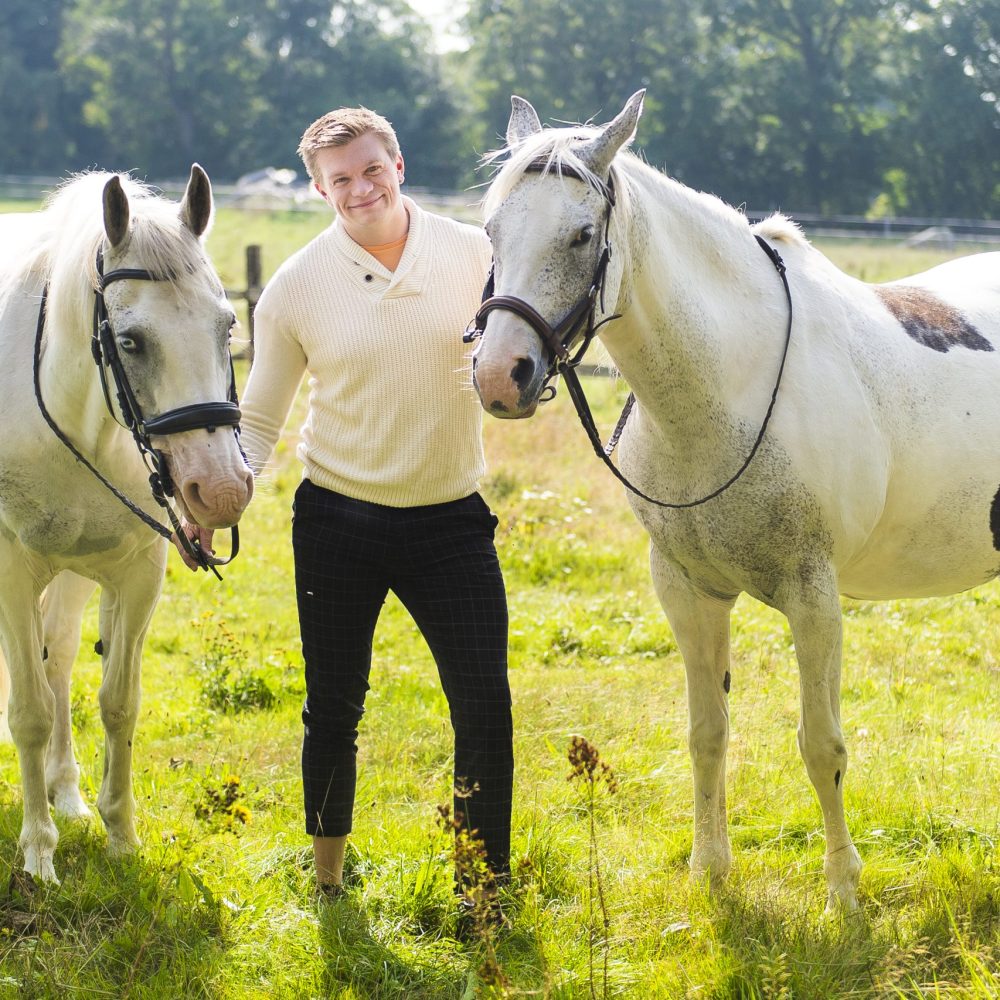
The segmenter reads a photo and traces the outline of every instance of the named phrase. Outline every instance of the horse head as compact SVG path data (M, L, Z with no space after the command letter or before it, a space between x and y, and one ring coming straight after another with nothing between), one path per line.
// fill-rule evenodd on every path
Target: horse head
M620 277L611 278L609 233L615 193L612 163L618 152L632 139L642 108L644 90L630 97L621 112L604 128L580 127L543 130L534 108L520 97L512 96L512 111L507 131L507 158L490 187L485 200L486 228L494 247L493 294L485 300L476 321L481 340L473 358L473 381L484 408L495 416L513 419L532 415L551 374L570 359L573 348L581 342L584 350L600 321L614 311Z
M111 176L103 190L104 235L98 275L98 311L103 310L102 371L105 379L118 368L123 378L115 377L117 415L126 425L135 422L164 466L161 471L168 493L171 489L187 519L213 529L235 525L253 494L253 477L240 448L229 343L236 316L204 251L203 238L211 223L213 207L211 185L207 174L195 163L180 206L143 196L130 198L118 175Z

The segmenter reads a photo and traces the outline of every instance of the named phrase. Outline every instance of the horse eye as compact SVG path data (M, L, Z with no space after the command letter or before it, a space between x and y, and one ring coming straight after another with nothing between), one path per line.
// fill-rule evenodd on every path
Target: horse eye
M592 238L594 230L592 226L588 225L583 228L576 237L573 242L573 246L581 246L587 244Z
M120 335L117 339L118 346L123 351L130 354L135 354L141 352L141 342L136 338L129 335Z

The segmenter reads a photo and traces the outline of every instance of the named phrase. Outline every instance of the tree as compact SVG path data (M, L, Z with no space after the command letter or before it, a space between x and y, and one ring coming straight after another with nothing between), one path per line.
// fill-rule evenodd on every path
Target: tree
M468 82L469 108L476 114L471 129L480 152L494 148L505 129L510 110L510 96L515 93L531 101L543 120L609 120L635 90L648 89L640 137L642 149L651 161L679 175L696 174L691 165L702 156L692 146L692 137L698 137L699 123L712 119L715 97L707 82L705 19L700 13L698 0L473 0L466 24L475 44L457 60L453 71Z
M426 27L401 0L371 2L311 0L76 0L60 54L64 70L90 93L84 109L88 123L104 135L108 160L158 177L182 175L196 159L215 176L232 178L264 165L298 166L295 150L305 125L333 107L364 102L389 117L398 127L415 183L450 187L456 180L455 144L461 129L442 85Z
M941 0L913 19L906 41L896 54L895 107L886 134L888 151L884 201L893 213L986 218L1000 216L1000 28L993 0Z
M0 173L62 173L68 159L80 161L89 155L91 137L83 124L80 109L82 99L60 74L56 55L69 0L5 0L0 7L0 92L5 98L0 104Z
M756 208L781 205L803 211L864 211L876 192L879 179L880 134L889 114L880 74L887 54L899 43L909 8L896 0L708 0L713 10L713 27L732 49L737 64L736 89L727 102L727 116L733 119L727 130L743 147L740 158L750 172L747 197Z

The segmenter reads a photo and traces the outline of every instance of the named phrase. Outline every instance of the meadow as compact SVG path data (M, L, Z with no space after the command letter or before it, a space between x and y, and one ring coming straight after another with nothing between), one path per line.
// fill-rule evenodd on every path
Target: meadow
M172 560L147 645L134 760L142 850L124 861L107 858L101 824L63 824L56 859L61 885L32 888L16 875L20 795L15 749L0 745L0 998L338 998L342 1000L470 1000L475 997L627 998L994 998L1000 995L1000 655L996 641L1000 591L995 584L946 599L870 604L845 600L843 719L851 763L844 787L849 822L864 862L859 915L826 918L821 816L797 749L798 679L789 631L782 616L745 597L734 611L728 796L736 865L727 888L714 896L688 875L692 809L683 666L648 579L646 542L618 485L592 455L564 392L527 422L484 424L489 470L482 491L499 517L498 546L509 590L516 757L512 887L505 899L510 929L460 941L451 886L452 840L438 822L437 806L450 801L450 726L433 662L405 611L390 597L380 622L359 757L360 778L345 897L333 904L317 904L301 817L299 765L303 687L292 583L289 506L300 473L293 453L301 400L241 527L243 550L219 583ZM327 222L324 215L221 211L209 243L227 288L241 287L243 245L262 244L266 274ZM74 684L75 737L87 799L95 802L102 766L96 609L89 608ZM850 272L880 281L929 266L949 254L861 244L824 247ZM615 783L571 781L567 753L573 736L585 736L614 774ZM614 379L586 379L600 424L611 427L628 389ZM594 881L598 870L607 912L606 928Z

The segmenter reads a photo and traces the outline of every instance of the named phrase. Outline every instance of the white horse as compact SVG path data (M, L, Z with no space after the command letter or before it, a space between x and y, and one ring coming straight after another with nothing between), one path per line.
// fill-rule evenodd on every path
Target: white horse
M28 874L55 882L53 860L58 834L48 808L71 818L90 815L79 791L79 770L72 747L69 688L84 604L99 583L103 677L98 699L106 735L104 775L97 803L113 853L137 846L131 776L131 745L138 712L141 646L162 586L167 550L162 508L151 495L149 462L188 520L212 527L233 527L252 496L252 475L239 448L228 341L235 318L218 277L206 257L202 240L212 217L209 177L195 164L181 205L162 199L126 176L91 173L65 184L42 212L0 217L0 519L0 639L10 674L9 725L20 759L24 807L20 844Z
M640 91L607 127L543 129L531 105L515 96L507 135L508 157L487 193L484 208L495 254L495 297L480 310L474 379L485 410L505 418L532 414L561 341L581 336L559 321L575 309L587 327L588 287L596 283L589 329L615 313L599 336L638 400L621 438L620 470L646 496L679 506L661 507L629 492L631 507L651 538L651 574L685 662L695 797L692 871L716 881L732 866L725 805L725 758L728 740L729 616L740 591L782 611L791 627L801 678L800 747L825 823L828 907L856 908L861 863L845 822L842 794L848 759L839 716L842 630L838 593L866 600L949 594L985 583L1000 570L1000 253L972 256L898 282L873 286L844 275L807 242L794 224L778 215L752 227L738 211L663 176L626 151L643 106ZM787 296L767 246L784 258L791 298ZM602 279L600 265L605 235L612 252Z

